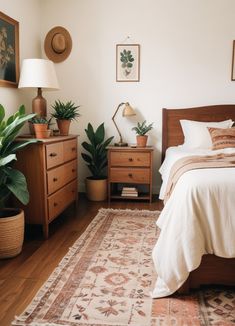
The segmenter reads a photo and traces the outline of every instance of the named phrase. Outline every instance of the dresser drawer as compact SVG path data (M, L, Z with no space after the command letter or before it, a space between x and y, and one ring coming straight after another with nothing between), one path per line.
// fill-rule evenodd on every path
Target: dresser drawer
M65 183L64 178L65 174L64 173L64 166L59 166L61 167L54 168L54 169L47 172L47 192L49 195L61 188Z
M114 182L119 183L117 182L124 183L149 183L150 179L150 169L145 168L141 169L135 168L111 168L110 173L110 177L109 175L110 182Z
M52 195L48 198L48 219L51 220L59 214L71 203L76 200L77 192L77 181L75 180L67 185L63 188Z
M67 161L77 158L77 141L75 138L74 140L66 141L63 144L64 161L66 162Z
M62 142L58 142L60 143L49 144L45 146L46 148L46 163L47 169L49 169L62 163L63 163L64 158L63 157L63 144Z
M114 151L110 153L110 165L113 166L118 166L129 167L127 166L136 167L141 166L145 167L149 167L150 165L151 160L150 153L138 152L116 152Z
M77 177L77 160L72 160L74 161L65 164L64 167L64 183L66 184L71 181Z
M77 160L74 160L74 161L67 163L62 166L53 169L48 172L47 173L47 187L48 193L49 195L61 188L63 186L71 181L77 177Z

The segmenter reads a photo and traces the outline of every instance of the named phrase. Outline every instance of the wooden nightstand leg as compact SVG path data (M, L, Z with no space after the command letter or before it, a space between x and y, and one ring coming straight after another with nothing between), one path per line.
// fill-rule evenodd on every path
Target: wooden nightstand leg
M48 239L49 235L49 225L46 223L44 223L43 226L43 235L44 239Z

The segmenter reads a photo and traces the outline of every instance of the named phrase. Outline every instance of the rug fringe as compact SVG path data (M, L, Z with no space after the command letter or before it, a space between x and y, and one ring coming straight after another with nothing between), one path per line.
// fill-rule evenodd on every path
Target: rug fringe
M126 215L127 213L136 214L137 212L145 214L147 214L152 217L156 215L157 218L158 216L161 211L157 210L152 211L144 209L122 209L104 208L100 208L98 212L104 214L105 212L109 212L116 213L114 212L123 213Z

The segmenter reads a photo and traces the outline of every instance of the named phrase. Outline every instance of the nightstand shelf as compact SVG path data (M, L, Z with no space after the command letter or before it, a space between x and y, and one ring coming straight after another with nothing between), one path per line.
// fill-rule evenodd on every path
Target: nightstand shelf
M108 146L108 196L109 202L111 199L146 200L152 201L152 171L153 151L153 147L135 147L137 148L129 147L122 147ZM136 187L138 191L138 196L121 196L122 186L129 187Z

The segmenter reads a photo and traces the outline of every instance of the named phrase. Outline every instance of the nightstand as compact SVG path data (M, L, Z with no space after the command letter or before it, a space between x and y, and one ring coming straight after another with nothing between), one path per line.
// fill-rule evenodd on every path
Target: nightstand
M149 146L145 147L122 147L108 146L108 197L109 201L116 198L123 199L147 200L152 201L152 174L153 152L154 148ZM132 187L136 188L138 192L138 196L134 196L122 195L122 187Z

